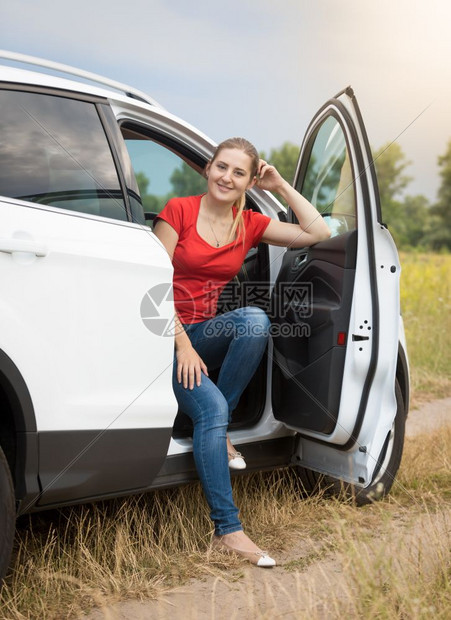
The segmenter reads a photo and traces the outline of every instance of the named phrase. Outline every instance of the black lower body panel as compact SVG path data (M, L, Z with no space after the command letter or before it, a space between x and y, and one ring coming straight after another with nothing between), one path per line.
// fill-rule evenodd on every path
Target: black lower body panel
M134 429L74 431L51 431L39 433L39 476L42 491L36 506L60 505L128 494L149 489L166 459L172 428L154 428L152 429Z
M290 465L295 447L295 436L289 436L265 441L261 441L237 446L245 459L247 466L245 470L233 472L234 475L241 475L255 471L267 470ZM153 483L151 488L161 488L179 485L198 479L193 456L190 452L185 454L169 456Z

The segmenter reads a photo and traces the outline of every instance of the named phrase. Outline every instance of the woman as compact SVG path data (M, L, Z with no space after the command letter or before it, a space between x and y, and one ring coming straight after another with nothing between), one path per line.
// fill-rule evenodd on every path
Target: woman
M215 317L217 301L223 288L238 272L249 249L261 242L279 246L306 247L329 237L330 232L315 208L285 181L273 166L260 159L254 146L242 138L232 138L221 143L206 168L207 191L204 195L171 199L156 220L155 233L168 251L174 266L174 295L176 314L175 356L173 386L179 406L193 421L193 450L196 466L215 525L214 547L237 553L260 567L275 566L275 561L257 547L243 531L232 495L229 468L245 468L245 463L240 454L235 451L226 433L231 414L261 360L268 341L269 319L258 307L241 308ZM283 223L256 212L244 210L245 192L256 184L262 189L278 192L289 203L300 224ZM209 379L208 370L221 368L216 384Z

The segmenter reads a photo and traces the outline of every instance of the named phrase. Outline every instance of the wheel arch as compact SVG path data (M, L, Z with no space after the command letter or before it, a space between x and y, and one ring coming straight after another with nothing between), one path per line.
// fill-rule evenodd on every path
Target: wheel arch
M405 350L401 343L399 343L398 350L397 362L396 371L396 375L403 399L405 413L406 417L409 411L410 393L409 366L408 367L407 355Z
M27 496L34 495L39 492L38 475L37 427L33 403L25 381L14 361L0 348L0 406L1 410L0 423L0 443L7 459L13 480L17 503Z

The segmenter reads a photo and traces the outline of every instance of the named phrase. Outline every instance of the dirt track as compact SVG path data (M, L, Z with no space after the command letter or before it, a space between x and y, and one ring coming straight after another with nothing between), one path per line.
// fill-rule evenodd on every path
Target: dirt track
M346 596L346 586L341 562L335 557L318 560L301 572L289 572L282 567L286 563L312 554L315 550L310 541L300 539L288 552L278 554L279 566L269 571L246 565L237 581L229 581L217 576L208 577L203 580L195 580L165 593L160 599L141 602L129 601L95 611L83 618L90 620L192 620L231 620L235 619L244 620L267 618L299 619L305 617L306 610L316 609L318 617L331 618L328 607L327 592L342 592ZM451 397L422 405L419 409L410 412L406 432L407 437L428 433L444 425L451 424ZM428 561L428 539L420 534L423 530L442 532L449 530L451 519L451 508L438 515L425 515L408 533L413 537L415 550ZM397 527L404 527L401 522Z

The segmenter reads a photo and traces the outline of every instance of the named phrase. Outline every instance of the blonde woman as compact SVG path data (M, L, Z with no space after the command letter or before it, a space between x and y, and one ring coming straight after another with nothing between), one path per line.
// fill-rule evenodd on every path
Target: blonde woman
M213 546L245 557L252 563L262 567L274 566L276 562L251 541L243 531L232 495L229 468L245 468L244 458L234 450L226 433L231 414L259 364L267 344L270 322L264 311L256 307L243 307L216 317L217 300L225 285L238 273L248 251L262 242L279 246L306 247L329 237L330 232L315 208L285 181L274 167L260 159L255 147L244 138L231 138L221 143L206 168L207 190L205 195L171 199L159 215L154 230L171 257L174 268L174 296L177 328L175 337L174 390L179 406L193 421L193 450L196 466L210 509L215 528ZM263 189L278 192L288 203L298 218L299 224L284 223L250 210L244 210L245 192L256 184ZM216 384L209 379L207 371L220 368Z

